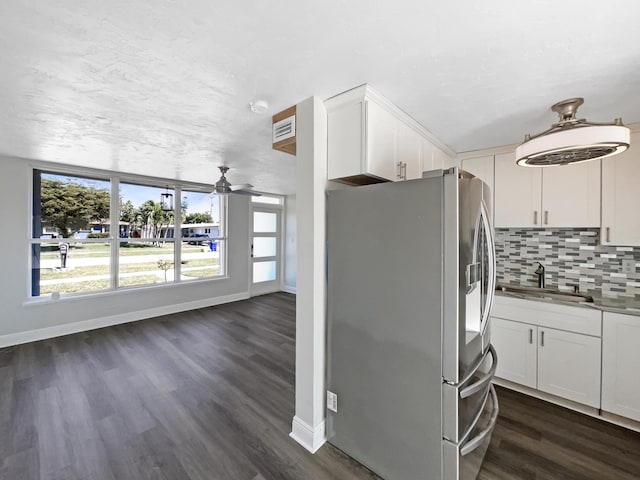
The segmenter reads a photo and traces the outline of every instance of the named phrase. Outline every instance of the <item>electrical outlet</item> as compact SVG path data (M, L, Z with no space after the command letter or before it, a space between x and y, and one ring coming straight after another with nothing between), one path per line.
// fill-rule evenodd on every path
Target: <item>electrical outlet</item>
M636 263L634 259L623 259L622 262L622 273L627 274L635 274L636 272Z
M337 394L327 390L327 409L329 410L337 413Z

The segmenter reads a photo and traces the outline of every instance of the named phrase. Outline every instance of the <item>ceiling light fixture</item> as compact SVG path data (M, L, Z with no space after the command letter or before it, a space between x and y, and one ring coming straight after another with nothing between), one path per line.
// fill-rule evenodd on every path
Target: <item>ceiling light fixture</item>
M265 113L268 109L268 103L264 100L254 100L249 103L249 104L251 111L257 114L261 114Z
M219 195L227 195L232 193L231 186L230 182L226 179L225 175L229 168L225 166L220 166L218 167L221 172L221 177L214 186L213 193Z
M542 167L566 165L600 159L620 153L626 150L630 144L630 130L622 124L621 118L616 118L612 123L596 123L576 118L577 108L584 103L584 98L573 98L556 103L550 109L559 114L560 120L549 129L541 133L534 135L527 134L523 143L517 147L516 152L517 165L527 167Z
M225 166L218 166L221 173L221 177L215 184L212 193L219 195L237 194L253 196L261 196L261 194L252 190L253 185L249 184L233 185L228 181L225 175L229 168Z

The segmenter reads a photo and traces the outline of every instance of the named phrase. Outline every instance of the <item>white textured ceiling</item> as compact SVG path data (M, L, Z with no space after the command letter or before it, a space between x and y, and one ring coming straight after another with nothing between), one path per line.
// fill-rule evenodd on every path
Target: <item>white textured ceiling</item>
M526 3L510 0L456 1L308 0L304 1L216 0L53 0L49 1L1 0L0 5L0 154L157 176L212 183L218 178L217 164L231 166L228 176L232 183L252 182L258 190L289 194L295 190L295 157L270 150L270 115L314 94L324 98L366 82L414 117L457 152L520 142L525 133L545 130L555 119L548 106L567 97L584 96L586 101L579 115L594 121L609 121L620 115L626 123L640 122L640 2L636 0L539 0ZM249 111L248 102L256 97L269 101L270 110L261 117Z

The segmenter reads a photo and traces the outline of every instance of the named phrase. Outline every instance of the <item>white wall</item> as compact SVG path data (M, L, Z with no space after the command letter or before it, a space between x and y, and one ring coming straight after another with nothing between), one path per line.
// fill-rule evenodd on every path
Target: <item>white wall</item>
M326 312L326 271L325 214L327 175L327 117L323 102L314 96L297 105L296 120L296 134L297 154L296 158L297 214L297 264L296 341L295 414L292 424L291 436L311 452L315 452L325 441L325 402Z
M284 284L283 289L288 292L292 293L296 293L297 278L296 277L297 253L297 236L296 232L297 224L297 214L296 195L290 195L285 198L285 238L284 257L285 261L284 268Z
M235 300L248 297L248 257L250 200L248 196L232 195L229 200L228 260L230 278L193 283L146 288L68 299L28 302L30 274L28 267L30 254L28 240L31 235L30 186L32 182L32 168L29 160L0 157L0 213L2 220L2 228L0 236L0 294L0 346L4 346L103 326Z

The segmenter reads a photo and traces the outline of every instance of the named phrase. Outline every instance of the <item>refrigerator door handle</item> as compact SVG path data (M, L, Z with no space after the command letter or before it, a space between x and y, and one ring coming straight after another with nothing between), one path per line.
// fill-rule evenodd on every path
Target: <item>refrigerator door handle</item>
M480 419L483 413L491 391L487 391L484 397L481 407L477 412L473 419L469 424L466 431L462 435L460 438L460 444L464 444L468 437L471 433Z
M465 456L472 452L481 445L485 438L492 433L493 430L497 421L499 410L497 395L494 387L492 384L490 388L493 404L493 410L491 418L487 427L475 437L464 444L460 450L460 455Z
M490 383L494 376L496 371L498 360L497 354L493 346L489 344L489 350L486 354L491 353L492 359L493 361L490 369L482 378L461 390L459 394L462 399L466 398L484 389L488 383ZM471 374L472 376L484 361L485 356Z
M482 216L484 223L484 230L487 242L489 260L488 264L490 269L488 277L487 296L483 317L481 323L483 332L489 322L488 321L495 294L496 273L495 250L495 246L492 229L484 200L482 200L481 205Z

